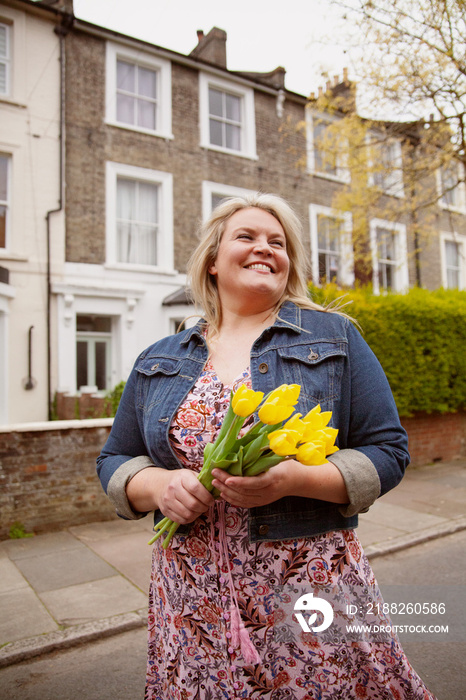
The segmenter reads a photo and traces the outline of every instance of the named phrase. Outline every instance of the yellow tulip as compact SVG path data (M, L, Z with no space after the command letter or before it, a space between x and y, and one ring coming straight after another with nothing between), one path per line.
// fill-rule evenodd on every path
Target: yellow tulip
M306 425L304 423L301 419L301 414L296 412L284 425L282 430L293 431L300 434L300 439L304 438L303 437L304 433L306 429Z
M248 417L255 411L262 401L264 394L263 392L257 392L251 389L248 389L245 385L241 385L234 394L231 402L233 411L237 416L244 417Z
M298 400L301 388L301 386L296 384L289 385L283 384L270 393L268 400L274 400L278 397L281 404L291 405L295 405Z
M268 425L275 425L285 420L290 417L294 410L295 407L282 403L279 396L278 396L272 400L269 398L258 411L258 415L261 422Z
M329 447L333 445L338 434L338 430L334 428L328 427L320 429L316 429L311 425L304 423L305 427L302 440L304 442L313 442L317 440L321 440Z
M297 453L297 448L296 446L300 439L300 434L290 430L285 431L281 429L272 432L268 437L269 439L269 445L272 451L277 455L285 457Z
M325 427L329 422L332 416L332 412L329 411L325 412L321 412L320 404L319 404L309 411L303 419L303 421L309 426L314 429L321 429Z
M302 464L310 466L316 466L327 463L324 444L307 442L299 446L296 453L296 459Z

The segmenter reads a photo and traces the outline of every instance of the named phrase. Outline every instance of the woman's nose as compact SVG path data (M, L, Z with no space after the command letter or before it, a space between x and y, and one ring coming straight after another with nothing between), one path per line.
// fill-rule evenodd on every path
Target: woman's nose
M262 237L260 237L256 239L254 249L257 252L259 252L267 254L271 254L272 250L272 249L267 239Z

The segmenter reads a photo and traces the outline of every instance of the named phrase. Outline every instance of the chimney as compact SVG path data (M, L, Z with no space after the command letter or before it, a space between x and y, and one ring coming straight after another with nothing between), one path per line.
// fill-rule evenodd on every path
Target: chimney
M197 30L198 42L196 47L191 51L190 56L226 69L227 68L226 51L226 45L227 35L225 31L214 26L205 36L202 30Z

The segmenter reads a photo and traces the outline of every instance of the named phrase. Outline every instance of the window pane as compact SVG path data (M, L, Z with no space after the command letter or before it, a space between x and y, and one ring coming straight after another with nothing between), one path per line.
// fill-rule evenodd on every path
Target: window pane
M8 199L7 189L8 183L8 164L9 160L8 156L0 155L0 202L6 203Z
M139 182L139 200L138 215L137 217L140 221L148 223L157 223L157 193L158 189L157 185L151 183Z
M7 27L4 25L0 25L0 57L3 58L7 58Z
M128 124L135 124L135 117L134 113L135 105L135 98L130 96L121 94L117 94L117 121L122 122Z
M447 288L450 289L454 289L459 288L459 270L451 269L447 269Z
M223 140L222 136L223 132L223 123L212 119L210 119L210 144L219 146L223 146Z
M7 69L5 64L1 63L0 64L0 94L6 94L7 90Z
M7 211L5 206L0 206L0 248L6 248L6 215Z
M226 199L226 197L220 194L212 193L211 198L211 207L212 211L222 202Z
M392 231L385 229L381 228L377 228L378 257L382 259L389 260L395 260L395 235Z
M83 386L88 385L88 346L87 342L83 341L78 341L77 344L77 385L78 389Z
M240 98L226 93L226 115L227 119L239 122L241 121L241 111Z
M138 110L138 126L149 129L155 130L156 126L155 109L156 108L155 103L143 100L137 100Z
M120 223L117 224L117 260L120 262L127 263L131 262L131 245L132 237L131 232L132 228L130 223Z
M76 321L76 330L79 332L100 332L111 333L111 318L106 316L80 315L78 313Z
M149 97L155 99L156 97L156 72L152 70L140 67L139 66L138 75L138 93L140 96Z
M117 63L117 89L135 93L136 85L136 67L132 64L118 60Z
M138 262L150 265L157 265L157 251L156 247L157 239L157 228L154 226L141 225L138 228L138 249L137 254Z
M240 127L229 124L226 124L226 147L233 150L241 150L241 132Z
M446 241L445 244L446 263L448 267L459 267L459 251L458 244L452 241Z
M328 227L328 217L323 216L318 214L317 221L317 229L318 245L319 249L327 249Z
M135 216L136 204L136 182L122 178L117 178L117 217L120 219L129 220L133 220Z
M223 116L223 112L222 108L223 102L223 93L217 90L210 88L209 91L209 114L215 116Z
M107 371L107 343L104 341L95 341L95 380L94 384L97 386L98 390L105 390L107 387L106 375Z

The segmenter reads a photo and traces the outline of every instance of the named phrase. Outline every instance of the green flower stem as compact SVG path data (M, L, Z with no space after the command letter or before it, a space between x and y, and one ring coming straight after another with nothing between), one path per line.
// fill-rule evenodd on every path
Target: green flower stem
M147 543L151 545L171 526L172 522L168 517L164 517L162 520L157 523L154 527L154 531L156 531L156 535Z
M285 460L290 458L281 456L269 451L269 452L260 456L258 460L251 464L243 468L243 476L256 476Z

